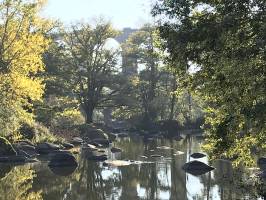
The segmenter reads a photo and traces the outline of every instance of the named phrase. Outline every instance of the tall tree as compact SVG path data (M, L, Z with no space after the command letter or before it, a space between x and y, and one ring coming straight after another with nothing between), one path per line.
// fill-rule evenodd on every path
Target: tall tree
M138 61L138 66L143 68L139 74L138 79L138 83L139 97L140 101L143 111L143 117L146 124L150 124L153 123L157 116L156 109L154 106L154 101L156 97L156 88L158 81L159 75L158 77L159 54L158 47L156 50L156 43L158 38L156 36L156 28L150 25L147 25L138 31L132 34L129 38L123 45L124 56L133 57Z
M171 20L163 22L160 28L162 37L167 41L166 48L169 52L172 60L184 64L179 66L179 71L183 73L186 79L185 84L189 84L208 104L207 112L208 114L207 122L211 127L208 132L208 138L206 147L214 157L222 155L232 157L236 155L240 155L237 161L242 161L247 164L250 160L251 149L265 147L265 117L265 87L266 43L265 32L266 28L265 1L261 0L251 1L247 0L225 1L214 1L210 0L204 1L190 1L158 0L153 12L156 16L162 14ZM200 69L191 76L186 73L187 69L187 65L193 66L197 65Z
M19 124L23 121L31 121L33 116L31 108L32 108L32 102L41 99L43 92L43 88L42 79L37 76L39 72L44 70L44 65L42 59L42 55L48 46L49 40L45 35L51 29L51 23L48 21L41 18L38 14L43 4L43 1L35 0L37 1L8 0L4 0L0 2L0 14L1 18L0 25L0 123L1 135L5 135L13 133L19 128Z
M108 47L107 44L108 39L116 37L118 33L111 25L110 23L100 22L94 27L88 24L80 24L72 27L70 31L66 35L64 41L66 45L66 52L70 53L65 55L72 72L69 79L72 82L73 87L74 85L73 92L78 98L80 105L86 116L86 122L90 124L93 120L93 113L96 108L108 107L113 99L116 98L121 87L121 76L119 76L117 62L119 51Z

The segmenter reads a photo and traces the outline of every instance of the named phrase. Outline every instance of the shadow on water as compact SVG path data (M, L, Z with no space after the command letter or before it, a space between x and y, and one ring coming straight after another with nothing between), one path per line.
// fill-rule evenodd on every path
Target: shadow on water
M0 200L20 200L33 199L56 200L60 199L65 200L137 200L190 200L195 199L199 200L204 199L210 200L251 199L257 199L255 196L255 191L244 189L238 186L238 182L244 174L244 170L234 170L230 162L221 160L218 160L210 164L217 169L200 176L194 176L183 171L182 166L187 162L195 160L188 155L195 152L200 152L200 145L203 139L190 136L186 136L182 141L173 141L158 139L147 142L138 137L120 139L113 144L117 147L123 149L123 152L114 154L107 150L108 157L112 159L150 161L150 163L140 164L135 164L117 167L113 166L106 166L101 162L95 162L87 160L83 154L76 155L79 162L78 168L49 168L45 162L21 166L1 166L0 173ZM205 157L198 160L208 164L208 159ZM154 157L151 155L159 155L163 157ZM168 148L156 148L158 147L170 147ZM178 154L177 151L184 152Z

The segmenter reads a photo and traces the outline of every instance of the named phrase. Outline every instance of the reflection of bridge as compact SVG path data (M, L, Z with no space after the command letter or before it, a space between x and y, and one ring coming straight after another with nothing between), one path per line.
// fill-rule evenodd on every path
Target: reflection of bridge
M127 76L136 75L138 70L136 69L138 68L137 63L137 59L138 58L127 55L125 51L123 49L123 45L122 48L122 70L123 74ZM138 31L138 29L124 28L122 32L122 34L115 38L114 38L117 42L121 44L125 42L129 37L132 34L137 31Z

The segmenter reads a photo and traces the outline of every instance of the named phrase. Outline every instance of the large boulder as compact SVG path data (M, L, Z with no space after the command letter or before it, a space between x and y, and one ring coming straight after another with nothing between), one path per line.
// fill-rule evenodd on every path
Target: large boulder
M20 141L16 143L15 142L14 146L19 155L23 155L29 157L34 157L38 155L36 148L37 147L29 142L21 141Z
M0 157L0 163L25 163L27 161L27 157L26 157L22 155L12 155L10 156Z
M48 165L50 167L69 166L76 166L78 165L76 159L72 154L68 152L63 151L61 152L53 153L53 154L50 161Z
M0 137L0 156L12 156L17 155L17 153L10 142L6 139L4 137Z
M97 127L91 124L86 124L84 125L79 128L81 133L81 135L82 135L90 140L99 139L109 139L107 134L102 130L97 128Z
M185 163L182 168L182 169L188 173L192 174L193 175L201 175L213 170L214 168L202 162L198 161L190 161L192 162Z
M48 154L52 152L60 149L60 147L58 145L46 142L44 142L37 144L37 145L36 149L39 154Z
M70 175L76 170L77 166L49 166L49 168L55 175L60 176L68 176Z

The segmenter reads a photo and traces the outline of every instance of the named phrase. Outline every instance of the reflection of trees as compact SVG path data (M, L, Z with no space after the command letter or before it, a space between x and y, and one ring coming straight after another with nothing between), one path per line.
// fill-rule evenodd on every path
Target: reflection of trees
M132 166L125 167L121 167L120 170L121 180L120 178L120 183L119 183L122 189L121 195L119 199L122 200L127 200L134 199L138 200L139 199L138 196L137 188L138 178L139 177L138 174L139 173L138 166L134 165L130 165Z
M171 169L171 191L170 200L185 200L187 199L186 194L186 174L181 169L182 166L185 161L186 157L185 156L181 157L179 157L178 161L174 156L174 148L179 149L186 149L183 147L184 143L182 145L182 143L176 147L174 145L172 141L171 144L171 148L173 148L171 154L172 158ZM183 155L186 155L186 152L184 152L185 154Z
M214 172L214 177L212 185L216 185L219 187L219 191L221 199L221 200L234 199L246 199L247 197L250 199L256 199L256 192L257 192L255 187L244 187L245 183L241 182L244 180L242 179L246 174L248 172L245 172L244 168L236 169L234 169L231 162L224 160L217 160L213 163L216 169Z
M35 171L31 169L29 165L24 166L14 167L6 176L1 179L0 180L0 194L1 200L41 200L42 198L41 194L41 190L34 192L32 190L33 179L36 175L35 176ZM1 166L1 171L3 168L3 166Z
M3 168L1 165L0 182L0 200L33 200L37 199L52 200L82 200L86 199L101 200L111 200L115 199L126 200L136 199L137 200L145 199L154 200L159 200L162 193L170 195L162 199L177 200L185 200L189 198L202 199L214 199L214 189L218 188L221 199L235 199L250 195L256 192L238 188L244 172L239 170L234 170L229 162L216 162L212 164L217 168L213 172L197 177L204 188L196 194L190 194L191 180L181 168L184 163L188 161L188 156L191 152L200 151L198 142L190 137L188 137L180 142L165 140L157 140L144 144L142 140L134 139L130 141L126 140L121 140L116 143L117 146L123 149L122 157L126 159L131 159L138 160L140 155L160 154L169 159L159 160L154 159L155 163L150 164L134 165L119 167L103 167L101 163L89 161L78 156L79 166L71 175L65 177L56 175L43 163L38 163L33 165L34 172L28 165L24 166L18 166L14 168ZM167 146L173 148L170 150L164 150L156 149L156 146ZM184 155L174 156L175 150L184 151ZM149 149L154 149L154 152L150 152ZM250 199L254 198L251 195Z

